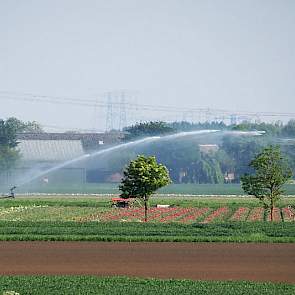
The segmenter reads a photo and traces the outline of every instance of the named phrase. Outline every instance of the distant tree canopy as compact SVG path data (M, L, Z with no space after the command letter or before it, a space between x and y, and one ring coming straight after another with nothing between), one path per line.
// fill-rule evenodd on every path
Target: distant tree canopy
M14 121L10 119L4 120L0 119L0 146L3 147L13 148L17 146L17 141L16 134L18 129L17 128L14 123Z
M25 122L13 117L9 118L6 121L9 126L15 130L15 133L40 133L44 132L40 124L35 121L29 121Z
M18 143L16 137L17 129L15 126L13 121L9 119L5 121L5 120L0 119L0 172L6 170L7 170L13 166L16 162L19 156L18 151L15 149Z
M291 142L286 141L288 142L286 143L281 145L281 149L285 156L287 157L288 163L291 168L293 172L293 175L295 175L295 139L293 140L291 140Z
M125 135L125 140L130 140L136 138L151 136L158 136L167 134L175 132L173 128L168 126L167 123L160 121L150 121L152 122L138 123L129 127L124 128L123 130L126 134Z
M265 131L265 134L258 136L249 136L225 134L220 133L219 139L213 136L215 139L211 141L208 134L195 140L184 140L183 138L166 141L164 140L156 141L151 145L138 149L135 154L155 155L160 162L167 166L172 180L176 183L180 182L185 183L221 183L225 181L235 182L239 182L242 175L253 172L253 168L248 165L251 160L267 146L280 143L282 149L288 158L290 166L295 175L295 120L290 120L286 125L279 121L272 123L253 123L245 121L238 124L226 125L222 122L205 122L201 123L179 122L166 123L162 122L156 122L140 123L124 129L128 132L126 138L131 139L144 136L164 135L184 131L191 131L209 129L243 131ZM207 153L200 150L200 144L210 144L214 143L218 145L218 149L213 152ZM126 156L125 164L131 158ZM231 175L230 180L227 175Z
M282 135L284 136L295 137L295 120L293 119L294 120L290 120L284 127L283 125L282 131Z
M231 126L231 130L249 131L253 131L257 130L261 131L265 131L267 135L272 136L277 136L281 134L282 132L283 124L279 121L272 124L270 123L260 122L262 123L252 123L245 121L239 124Z
M24 122L16 118L12 117L6 120L0 119L0 172L6 171L14 166L19 158L19 153L16 148L18 144L17 139L17 133L34 132L43 132L41 126L37 122L33 121Z
M268 123L264 122L258 123L252 123L248 121L244 121L238 124L234 124L226 125L223 121L201 122L189 122L185 121L168 123L161 121L150 122L142 123L138 123L132 126L125 127L123 131L130 132L130 137L135 138L133 137L145 136L162 135L173 132L187 131L202 130L207 129L228 130L251 131L259 130L260 131L265 131L267 136L276 136L291 137L295 137L295 120L291 119L287 124L283 124L280 120L273 123Z
M239 180L240 176L251 171L251 169L249 166L250 161L266 146L268 142L265 137L261 136L255 137L249 137L241 136L237 137L233 136L224 136L222 141L221 148L231 160L233 165L231 172L234 172L237 181Z
M145 145L136 152L148 155L155 155L158 160L168 168L170 176L174 183L223 183L223 175L215 153L209 153L209 154L201 152L197 141L189 138L183 139L178 138L169 141L164 140L155 142L151 145Z
M211 122L201 122L195 123L183 121L179 122L177 122L167 123L168 126L172 128L176 131L192 131L197 130L212 129L223 130L228 128L228 126L226 126L224 122L219 122L215 121Z

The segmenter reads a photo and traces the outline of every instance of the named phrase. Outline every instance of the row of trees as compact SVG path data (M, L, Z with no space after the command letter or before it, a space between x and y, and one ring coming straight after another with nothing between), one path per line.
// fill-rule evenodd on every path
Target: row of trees
M261 130L265 131L267 135L271 136L282 137L295 137L295 120L294 119L287 121L287 124L284 124L280 121L272 123L260 122L262 123L253 123L245 121L239 124L233 124L227 125L223 122L204 122L192 123L184 121L178 122L166 123L162 121L155 121L139 123L125 128L123 130L125 133L125 139L128 140L144 136L164 135L165 134L186 131L202 130L207 129L230 130L250 131L257 130Z

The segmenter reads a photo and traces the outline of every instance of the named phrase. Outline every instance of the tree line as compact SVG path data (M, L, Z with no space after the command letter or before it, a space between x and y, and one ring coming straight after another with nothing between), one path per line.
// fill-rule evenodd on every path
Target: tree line
M236 125L226 125L222 122L214 122L196 123L182 122L166 123L161 121L157 122L148 122L135 124L124 129L124 140L127 141L136 139L141 137L172 134L182 131L190 131L206 129L254 131L255 130L261 130L266 132L261 136L227 136L225 131L223 136L215 136L206 135L193 138L189 138L156 141L150 145L146 145L122 151L118 154L114 154L107 164L108 171L118 172L122 172L127 163L139 154L143 154L156 157L160 163L164 164L168 168L171 178L174 183L210 183L214 184L223 183L227 180L231 182L239 182L242 175L246 173L251 173L252 169L248 164L263 148L269 145L280 145L283 153L285 155L294 174L295 172L295 139L295 120L290 120L286 125L279 122L273 123L252 123L246 122ZM17 133L28 132L44 132L39 124L33 121L24 122L15 118L9 118L6 120L0 120L0 171L5 171L15 166L20 157L17 147ZM201 145L215 144L218 149L205 151Z
M270 123L255 123L245 122L235 125L226 125L222 122L210 122L200 123L178 122L169 123L161 122L148 122L136 124L128 127L124 129L125 134L125 140L133 140L140 137L172 134L177 132L210 129L237 131L264 131L265 133L260 136L235 136L225 133L219 137L202 136L198 138L177 139L170 141L158 141L149 146L125 153L120 155L120 163L127 163L138 154L153 155L168 168L171 178L174 183L210 183L214 184L223 183L227 181L239 183L242 175L246 173L251 173L253 169L249 165L250 161L267 146L272 145L280 145L283 153L286 157L294 174L295 171L295 120L290 120L286 125L280 122ZM216 144L218 150L207 152L201 149L202 144ZM113 161L111 169L117 165Z
M162 121L154 121L137 123L133 125L123 128L123 132L125 132L125 140L133 139L138 137L145 136L162 135L170 133L191 131L208 129L229 130L249 131L253 131L258 130L265 131L268 136L287 137L295 137L295 119L291 119L285 125L281 121L277 121L273 123L259 122L261 123L253 123L246 121L244 121L238 124L231 124L227 125L221 121L199 122L196 123L184 121L167 123Z

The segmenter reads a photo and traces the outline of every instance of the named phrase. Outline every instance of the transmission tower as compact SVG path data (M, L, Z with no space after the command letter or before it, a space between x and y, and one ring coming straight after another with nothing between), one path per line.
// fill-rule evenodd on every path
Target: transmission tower
M107 98L107 108L106 125L106 131L114 130L113 129L113 101L111 92L109 92L106 94Z
M127 126L126 109L125 92L121 92L120 97L119 114L119 130L122 130L124 126L125 127Z

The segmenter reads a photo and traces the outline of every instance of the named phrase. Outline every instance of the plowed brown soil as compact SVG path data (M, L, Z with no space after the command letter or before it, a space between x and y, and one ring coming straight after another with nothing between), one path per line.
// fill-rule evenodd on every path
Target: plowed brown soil
M244 280L286 282L295 283L295 244L252 244L222 243L118 243L96 242L0 242L0 275L34 275L38 274L51 275L76 275L81 274L105 276L123 275L128 276L162 278L182 278L202 280Z

